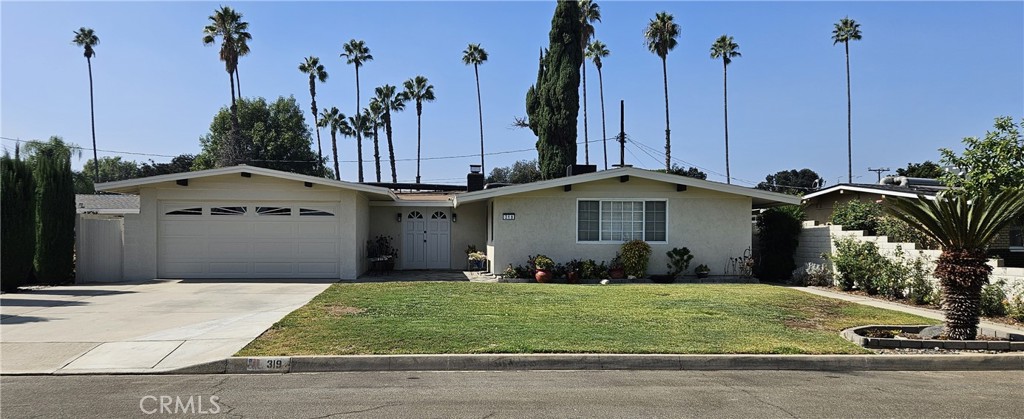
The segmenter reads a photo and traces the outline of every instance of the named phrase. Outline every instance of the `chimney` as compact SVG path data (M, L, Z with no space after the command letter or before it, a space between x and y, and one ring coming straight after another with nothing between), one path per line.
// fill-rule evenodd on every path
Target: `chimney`
M470 165L470 172L467 176L467 191L472 192L482 190L484 189L484 183L485 177L482 171L482 165Z
M570 176L589 173L593 173L597 171L597 165L582 165L574 164L566 166L566 176Z

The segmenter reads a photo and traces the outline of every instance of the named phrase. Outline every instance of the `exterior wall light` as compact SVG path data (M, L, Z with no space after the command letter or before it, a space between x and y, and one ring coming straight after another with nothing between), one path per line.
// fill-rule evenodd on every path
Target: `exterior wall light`
M402 213L398 212L396 216L396 222L401 222L402 220Z

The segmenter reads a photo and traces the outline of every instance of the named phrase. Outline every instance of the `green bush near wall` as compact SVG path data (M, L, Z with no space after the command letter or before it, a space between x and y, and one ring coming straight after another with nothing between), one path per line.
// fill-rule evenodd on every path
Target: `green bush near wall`
M799 206L782 206L768 209L757 217L757 240L758 256L755 261L754 273L760 280L784 282L790 280L796 265L794 261L794 255L799 243L798 237L801 231L801 223L805 216L803 208Z
M74 183L70 163L70 158L56 153L40 153L34 160L34 175L37 187L36 194L36 244L35 261L36 277L40 282L56 284L65 282L72 277L74 269L75 211Z
M26 281L32 270L35 250L35 186L31 170L25 162L5 154L0 160L0 223L0 268L0 289L6 292L15 290Z

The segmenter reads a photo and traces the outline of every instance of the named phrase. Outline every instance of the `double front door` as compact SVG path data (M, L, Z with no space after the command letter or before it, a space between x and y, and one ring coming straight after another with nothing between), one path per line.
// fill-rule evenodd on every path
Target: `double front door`
M401 256L403 269L450 269L450 248L451 222L447 212L442 210L412 210L405 215L403 221L403 251Z

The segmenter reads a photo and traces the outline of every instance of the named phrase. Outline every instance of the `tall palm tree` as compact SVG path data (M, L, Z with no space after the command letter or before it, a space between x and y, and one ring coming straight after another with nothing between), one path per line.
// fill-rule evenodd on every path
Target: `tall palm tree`
M237 45L238 53L239 58L246 56L250 53L250 49L245 38L240 38ZM243 97L241 92L240 85L240 81L239 66L236 65L235 72L235 79L239 98Z
M644 34L645 43L649 50L654 53L662 59L666 115L666 137L665 156L666 170L671 170L671 148L669 114L669 106L667 78L667 55L677 44L677 38L680 32L680 26L674 22L674 16L666 12L658 12L655 18L650 20Z
M488 55L486 51L478 44L470 43L463 52L462 62L467 65L473 65L475 75L478 100L478 109L480 129L480 150L481 172L486 173L484 162L484 135L482 117L482 106L478 68L479 65L487 61Z
M848 118L848 183L852 183L852 123L851 100L850 75L849 54L849 41L860 40L862 37L859 23L852 19L845 17L835 24L832 37L834 44L843 43L845 48L846 62L846 67Z
M375 99L382 107L384 112L382 117L388 144L391 172L392 183L397 183L396 162L394 151L392 132L392 112L399 112L405 110L405 103L409 100L405 97L404 92L396 92L396 87L391 85L386 84L375 89Z
M939 279L943 292L942 304L945 312L945 334L949 339L967 340L975 338L979 321L981 289L987 282L992 269L987 263L988 259L986 248L1002 229L1024 214L1024 190L1018 188L1004 190L994 195L969 196L965 192L952 190L939 193L933 201L920 196L918 200L889 197L885 199L887 212L939 243L943 251L937 260L934 275Z
M724 107L725 139L725 148L726 166L727 184L731 184L729 153L728 121L727 90L727 67L731 62L733 58L741 57L741 53L738 50L739 46L733 40L732 36L722 35L711 45L710 56L713 60L721 58L723 63L723 89Z
M371 98L369 105L364 111L364 115L371 129L373 141L376 176L376 182L381 183L381 161L379 147L379 127L384 111L384 107L377 98Z
M423 101L430 102L435 100L433 86L429 84L426 77L419 75L404 82L404 97L408 100L415 101L417 114L417 166L416 183L419 184L421 179L420 172L421 146L421 123L422 105Z
M231 94L231 131L228 136L231 144L223 147L219 161L221 166L238 164L245 157L239 131L234 78L237 67L239 52L239 45L252 37L247 31L248 23L241 20L243 15L228 7L223 6L208 17L211 23L204 28L203 45L212 45L219 36L221 40L221 47L219 53L219 59L225 63L225 69L229 75Z
M311 98L311 110L313 115L316 128L319 164L323 167L323 160L322 149L318 118L318 112L316 100L316 81L318 80L323 84L328 78L328 74L325 70L324 66L320 63L319 58L314 56L309 56L298 66L298 70L304 74L308 74L309 80L309 87Z
M347 64L352 64L355 68L356 92L357 101L356 112L357 116L360 113L361 107L359 83L359 68L365 63L373 60L373 57L370 53L370 49L366 47L365 42L361 40L352 39L342 46L344 51L340 56L346 59ZM361 149L362 138L362 134L358 129L355 133L358 146ZM363 182L361 163L359 169L359 182Z
M369 134L369 129L364 113L358 113L346 118L342 113L339 125L339 132L346 137L353 137L358 139L365 135ZM364 178L363 169L363 157L361 141L357 141L357 153L358 175L359 182L362 183Z
M595 29L592 23L596 21L601 21L600 6L591 0L578 0L580 12L581 30L581 51L585 53L588 45L595 32ZM583 116L585 164L589 165L589 142L588 127L587 104L586 73L586 59L581 62L582 72L583 110Z
M94 154L94 182L99 183L99 171L95 129L93 88L93 80L91 68L91 59L95 54L94 48L100 41L92 28L81 27L79 30L74 32L75 36L73 40L73 44L84 48L84 56L87 60L89 78L90 96L90 115L92 131L92 138Z
M333 156L333 160L335 176L336 180L341 180L336 136L341 126L341 122L344 120L344 116L337 107L333 107L323 109L319 117L318 126L323 128L330 127Z
M592 59L599 75L599 85L601 108L602 132L602 138L604 153L604 169L608 170L607 138L605 120L605 113L603 97L603 78L602 74L603 58L611 54L604 43L596 40L587 45L586 56Z

